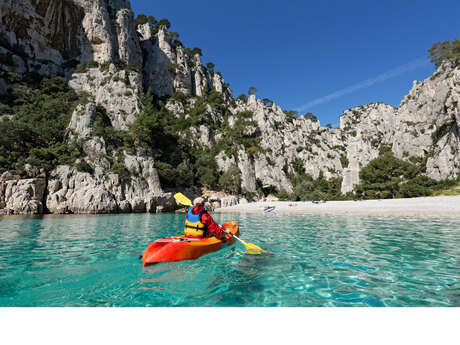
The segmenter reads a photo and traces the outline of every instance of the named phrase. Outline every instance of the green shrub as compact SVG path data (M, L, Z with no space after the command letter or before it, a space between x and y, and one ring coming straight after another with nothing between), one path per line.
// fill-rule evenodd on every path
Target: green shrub
M248 149L252 147L251 152L260 151L259 145L261 140L261 133L257 129L257 123L251 119L253 115L253 113L249 111L244 111L236 114L236 119L232 128L229 126L228 121L225 121L220 128L220 131L224 134L224 138L221 141L220 145L227 150L226 154L231 151L234 152L236 145L240 145Z
M172 44L174 40L177 40L178 39L180 35L176 32L169 31L171 32L167 32L166 36L166 40Z
M171 164L164 162L158 161L154 163L157 170L160 180L161 185L164 187L168 188L176 186L176 182L178 178L176 170L175 170Z
M293 186L293 192L288 199L298 201L321 200L342 200L346 198L341 193L342 178L333 178L329 180L325 179L322 170L319 175L319 176L316 180L310 175L305 173L303 165L301 167L299 162L294 162L294 174L291 174L290 179Z
M303 116L305 117L303 118L308 119L314 122L318 122L318 118L313 114L310 112L307 113Z
M10 114L10 113L12 110L9 105L5 104L4 104L0 102L0 116L6 114Z
M267 98L265 98L262 100L267 107L271 107L272 106L274 102L271 100Z
M110 65L114 65L117 71L125 70L128 71L134 71L138 72L138 67L135 65L128 65L123 61L119 59L115 59L113 60L109 60L105 62L100 65L100 70L104 72L108 71L110 67Z
M248 99L246 95L244 94L242 94L238 96L237 99L242 101L246 103Z
M118 175L120 181L127 183L131 178L131 173L126 167L124 161L122 153L118 153L115 160L112 165L111 170L112 173Z
M201 185L209 187L216 187L219 178L218 171L218 167L213 152L207 150L203 151L199 150L194 152L196 159L194 166L196 172L195 174L196 180Z
M285 115L290 119L294 119L297 118L298 112L294 110L290 110L288 111L284 111Z
M171 26L171 24L168 19L164 18L163 18L155 25L159 28L162 27L166 27L164 28L169 29Z
M187 104L188 99L192 96L185 94L181 92L176 92L170 97L174 100L175 100L184 105Z
M156 19L152 16L147 16L144 14L140 14L136 17L136 21L135 19L137 25L142 25L148 23L152 25L154 25L157 23Z
M304 165L302 160L298 158L295 158L292 162L292 167L296 175L304 175L305 173Z
M19 83L21 80L20 76L17 73L13 72L7 72L6 74L6 78L7 82L12 84Z
M445 61L452 61L456 66L460 65L460 39L455 39L451 42L447 40L442 42L437 42L432 45L429 50L429 57L436 67L437 68Z
M360 171L361 184L355 187L355 191L359 194L364 191L371 199L378 190L383 198L389 198L402 197L400 198L427 196L432 195L434 191L444 188L455 183L449 180L437 181L422 175L424 168L424 159L410 159L412 163L398 159L390 152L386 152L385 154L373 160L365 167Z
M433 145L436 145L442 137L443 137L450 132L455 125L455 121L454 119L450 119L444 123L433 132L431 136L432 138Z
M253 95L257 93L258 92L257 88L254 87L254 86L250 86L252 87L249 87L248 92L249 95Z
M387 183L398 180L402 178L412 178L416 173L416 167L409 163L396 158L392 152L388 152L383 155L373 160L365 167L360 172L360 180L367 184L380 183Z
M99 65L96 61L92 61L90 62L86 62L78 64L74 72L75 73L85 73L91 68L95 68L99 67Z
M242 180L241 176L241 172L238 166L234 165L233 165L226 171L225 171L219 179L219 184L224 190L228 192L238 194L241 190L241 184Z
M214 70L215 66L212 62L208 62L206 65L206 67L211 74L214 74Z
M188 54L189 58L193 58L197 53L200 56L202 56L202 50L199 48L196 47L192 49L188 48L184 48L186 49L184 50L187 56Z
M92 174L94 173L94 168L89 164L86 161L82 160L76 166L76 167L79 172L82 172Z
M382 144L379 149L379 153L380 155L384 155L386 153L391 153L392 151L392 146L387 144Z
M72 113L79 99L78 95L67 86L64 78L58 77L54 78L43 78L38 86L35 79L31 84L26 82L14 90L8 101L11 106L8 112L13 115L13 119L0 121L0 156L4 158L0 162L0 170L13 170L27 162L49 171L62 162L74 159L74 150L69 151L68 146L65 142L65 133Z

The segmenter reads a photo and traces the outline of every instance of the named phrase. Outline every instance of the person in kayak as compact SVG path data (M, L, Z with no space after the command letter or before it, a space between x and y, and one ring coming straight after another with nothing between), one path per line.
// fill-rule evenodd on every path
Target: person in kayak
M193 202L193 207L190 207L186 215L185 223L185 227L184 231L186 236L191 237L205 238L214 236L221 240L225 240L225 230L215 222L211 216L207 211L207 207L204 207L204 199L198 196Z

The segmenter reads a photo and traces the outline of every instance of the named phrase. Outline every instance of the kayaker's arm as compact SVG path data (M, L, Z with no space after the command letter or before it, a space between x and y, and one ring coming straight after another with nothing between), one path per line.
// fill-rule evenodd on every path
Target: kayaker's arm
M204 213L201 218L202 223L206 225L209 232L213 234L216 237L220 239L225 239L224 229L217 224L213 219L212 216L207 213Z

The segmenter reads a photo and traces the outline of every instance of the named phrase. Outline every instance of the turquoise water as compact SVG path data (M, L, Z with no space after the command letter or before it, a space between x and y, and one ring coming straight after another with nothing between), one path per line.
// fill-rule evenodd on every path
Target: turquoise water
M460 218L436 218L337 216L301 216L226 214L215 215L216 220L222 222L234 219L240 224L242 238L265 249L267 253L257 256L245 254L243 246L239 244L202 257L198 260L163 264L143 268L138 258L151 240L178 234L182 231L184 215L159 215L88 216L48 217L39 219L7 218L0 219L0 307L13 306L145 306L160 307L235 306L282 307L337 306L460 306Z

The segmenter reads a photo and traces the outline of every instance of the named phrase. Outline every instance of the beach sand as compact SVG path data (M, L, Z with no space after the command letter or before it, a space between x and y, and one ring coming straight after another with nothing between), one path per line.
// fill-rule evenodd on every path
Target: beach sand
M417 215L421 216L426 215L445 215L460 216L460 196L440 196L438 197L426 197L406 199L366 200L362 201L329 201L325 203L315 204L311 202L301 202L279 201L260 202L236 205L236 206L217 209L215 212L228 213L234 212L249 213L264 213L264 208L274 205L275 209L272 213L285 214L351 214L374 215Z

